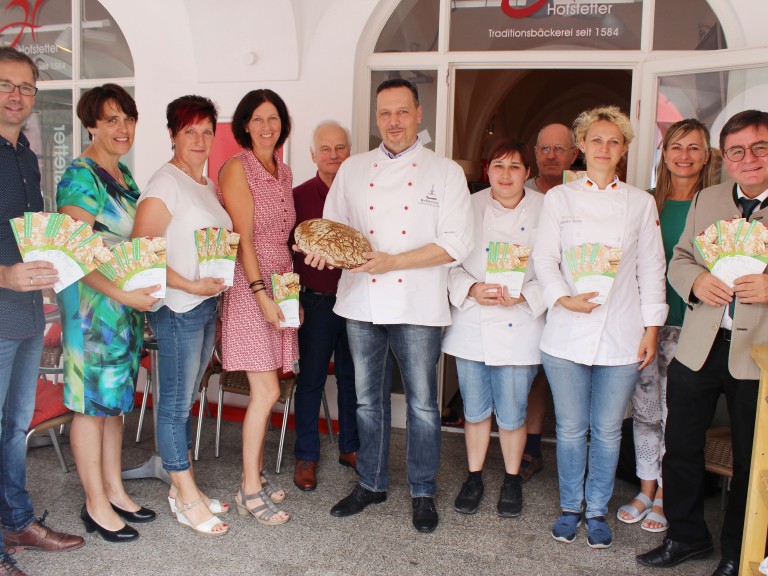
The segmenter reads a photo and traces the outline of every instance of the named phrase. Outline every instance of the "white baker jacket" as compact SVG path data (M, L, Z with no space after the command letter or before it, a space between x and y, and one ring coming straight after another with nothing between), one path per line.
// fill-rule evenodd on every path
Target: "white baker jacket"
M491 188L472 194L471 201L477 243L462 265L451 268L449 275L449 294L452 307L452 325L446 329L442 345L443 352L465 359L480 362L490 366L507 365L533 365L541 363L539 344L544 325L544 314L546 310L540 285L535 277L532 259L528 261L522 289L525 301L510 307L497 306L480 306L468 292L475 282L485 282L489 242L508 242L523 246L534 246L544 195L528 189L515 209L507 209L491 197Z
M638 348L646 326L663 326L668 312L665 295L665 273L666 265L656 206L651 195L616 179L603 191L588 177L550 189L545 198L533 254L536 274L543 288L544 301L549 310L540 349L550 355L586 365L625 365L637 362ZM606 302L588 314L572 312L556 303L560 297L578 295L563 253L572 247L594 242L623 249L620 263Z
M410 324L428 326L443 326L451 323L447 292L448 268L464 260L471 248L473 235L469 193L463 171L455 162L440 156L419 144L412 150L393 160L379 149L350 157L340 166L325 203L323 218L344 223L362 232L370 242L374 251L398 254L433 243L444 248L455 261L447 265L389 272L384 274L353 273L344 269L339 284L334 312L343 317L378 324Z

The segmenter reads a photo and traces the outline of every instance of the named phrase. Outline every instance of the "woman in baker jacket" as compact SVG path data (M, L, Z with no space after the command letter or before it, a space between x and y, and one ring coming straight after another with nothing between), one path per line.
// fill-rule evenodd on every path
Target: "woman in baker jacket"
M616 169L634 135L628 119L617 107L601 107L582 113L574 123L575 136L586 162L587 177L550 189L544 201L534 252L535 269L548 310L547 321L541 340L542 362L552 390L555 408L561 516L550 531L557 541L571 543L585 514L590 548L607 548L614 538L605 518L613 489L620 444L622 418L641 370L656 356L658 328L664 324L668 308L665 297L665 261L657 211L653 198L646 192L617 180Z
M471 203L474 220L475 242L474 248L462 265L451 269L449 277L449 294L452 305L452 324L446 331L442 346L443 352L455 356L466 421L465 432L469 475L454 503L454 509L464 515L477 512L484 491L482 472L491 432L491 416L495 411L505 468L505 473L497 506L499 517L515 517L522 513L522 481L519 471L526 440L526 411L528 394L540 363L539 343L544 324L544 306L540 287L529 258L544 197L541 193L523 189L529 175L530 155L524 144L503 139L491 148L488 172L491 187L472 195Z

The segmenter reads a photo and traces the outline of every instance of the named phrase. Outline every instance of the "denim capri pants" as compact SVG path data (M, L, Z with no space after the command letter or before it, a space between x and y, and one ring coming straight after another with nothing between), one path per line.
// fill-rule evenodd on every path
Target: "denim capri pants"
M514 430L521 427L526 422L527 401L532 382L539 370L539 365L512 365L490 366L482 362L457 358L456 363L460 389L464 405L464 413L466 421L473 423L483 422L495 411L498 427L505 430Z

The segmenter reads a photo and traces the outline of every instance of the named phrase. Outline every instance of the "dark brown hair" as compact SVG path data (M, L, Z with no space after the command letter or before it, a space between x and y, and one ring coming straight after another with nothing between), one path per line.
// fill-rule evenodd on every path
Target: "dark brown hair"
M137 121L138 121L138 113L135 101L131 95L122 87L116 84L108 83L101 86L95 87L83 93L77 105L77 115L85 128L94 128L98 120L102 120L105 102L114 101L117 106L123 113ZM93 138L89 133L89 139Z
M752 127L756 128L761 127L768 128L768 113L757 110L747 110L738 113L731 117L725 124L721 130L719 139L720 145L720 149L725 153L725 141L727 136L731 134L742 130L746 128Z
M418 109L419 103L419 98L418 91L415 85L405 79L399 78L393 78L384 81L379 84L376 91L376 96L386 89L401 88L407 88L411 93L414 99L414 104Z
M252 149L252 143L250 135L246 130L255 109L267 102L273 104L277 110L281 123L281 131L274 148L280 148L288 137L291 130L291 121L286 104L278 94L268 89L259 89L248 92L239 102L233 115L232 124L232 130L235 140L244 148Z
M39 70L36 64L30 57L14 48L9 46L0 47L0 63L5 62L25 63L25 64L29 65L33 73L36 82L39 78Z
M491 148L488 155L488 160L489 164L494 160L506 157L516 153L519 154L521 160L526 170L530 169L531 162L531 158L528 146L519 141L508 139L501 139L494 144Z

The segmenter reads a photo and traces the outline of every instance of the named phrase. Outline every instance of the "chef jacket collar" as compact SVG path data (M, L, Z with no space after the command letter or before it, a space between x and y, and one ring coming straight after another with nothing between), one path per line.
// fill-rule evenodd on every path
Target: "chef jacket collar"
M595 189L600 190L599 185L593 181L587 176L585 180L585 186L590 189ZM614 190L618 189L621 182L615 175L613 182L609 184L606 188L606 190Z
M394 154L385 148L383 141L380 145L380 149L391 159L396 159L414 150L419 144L418 137L416 142L408 148L397 154Z

